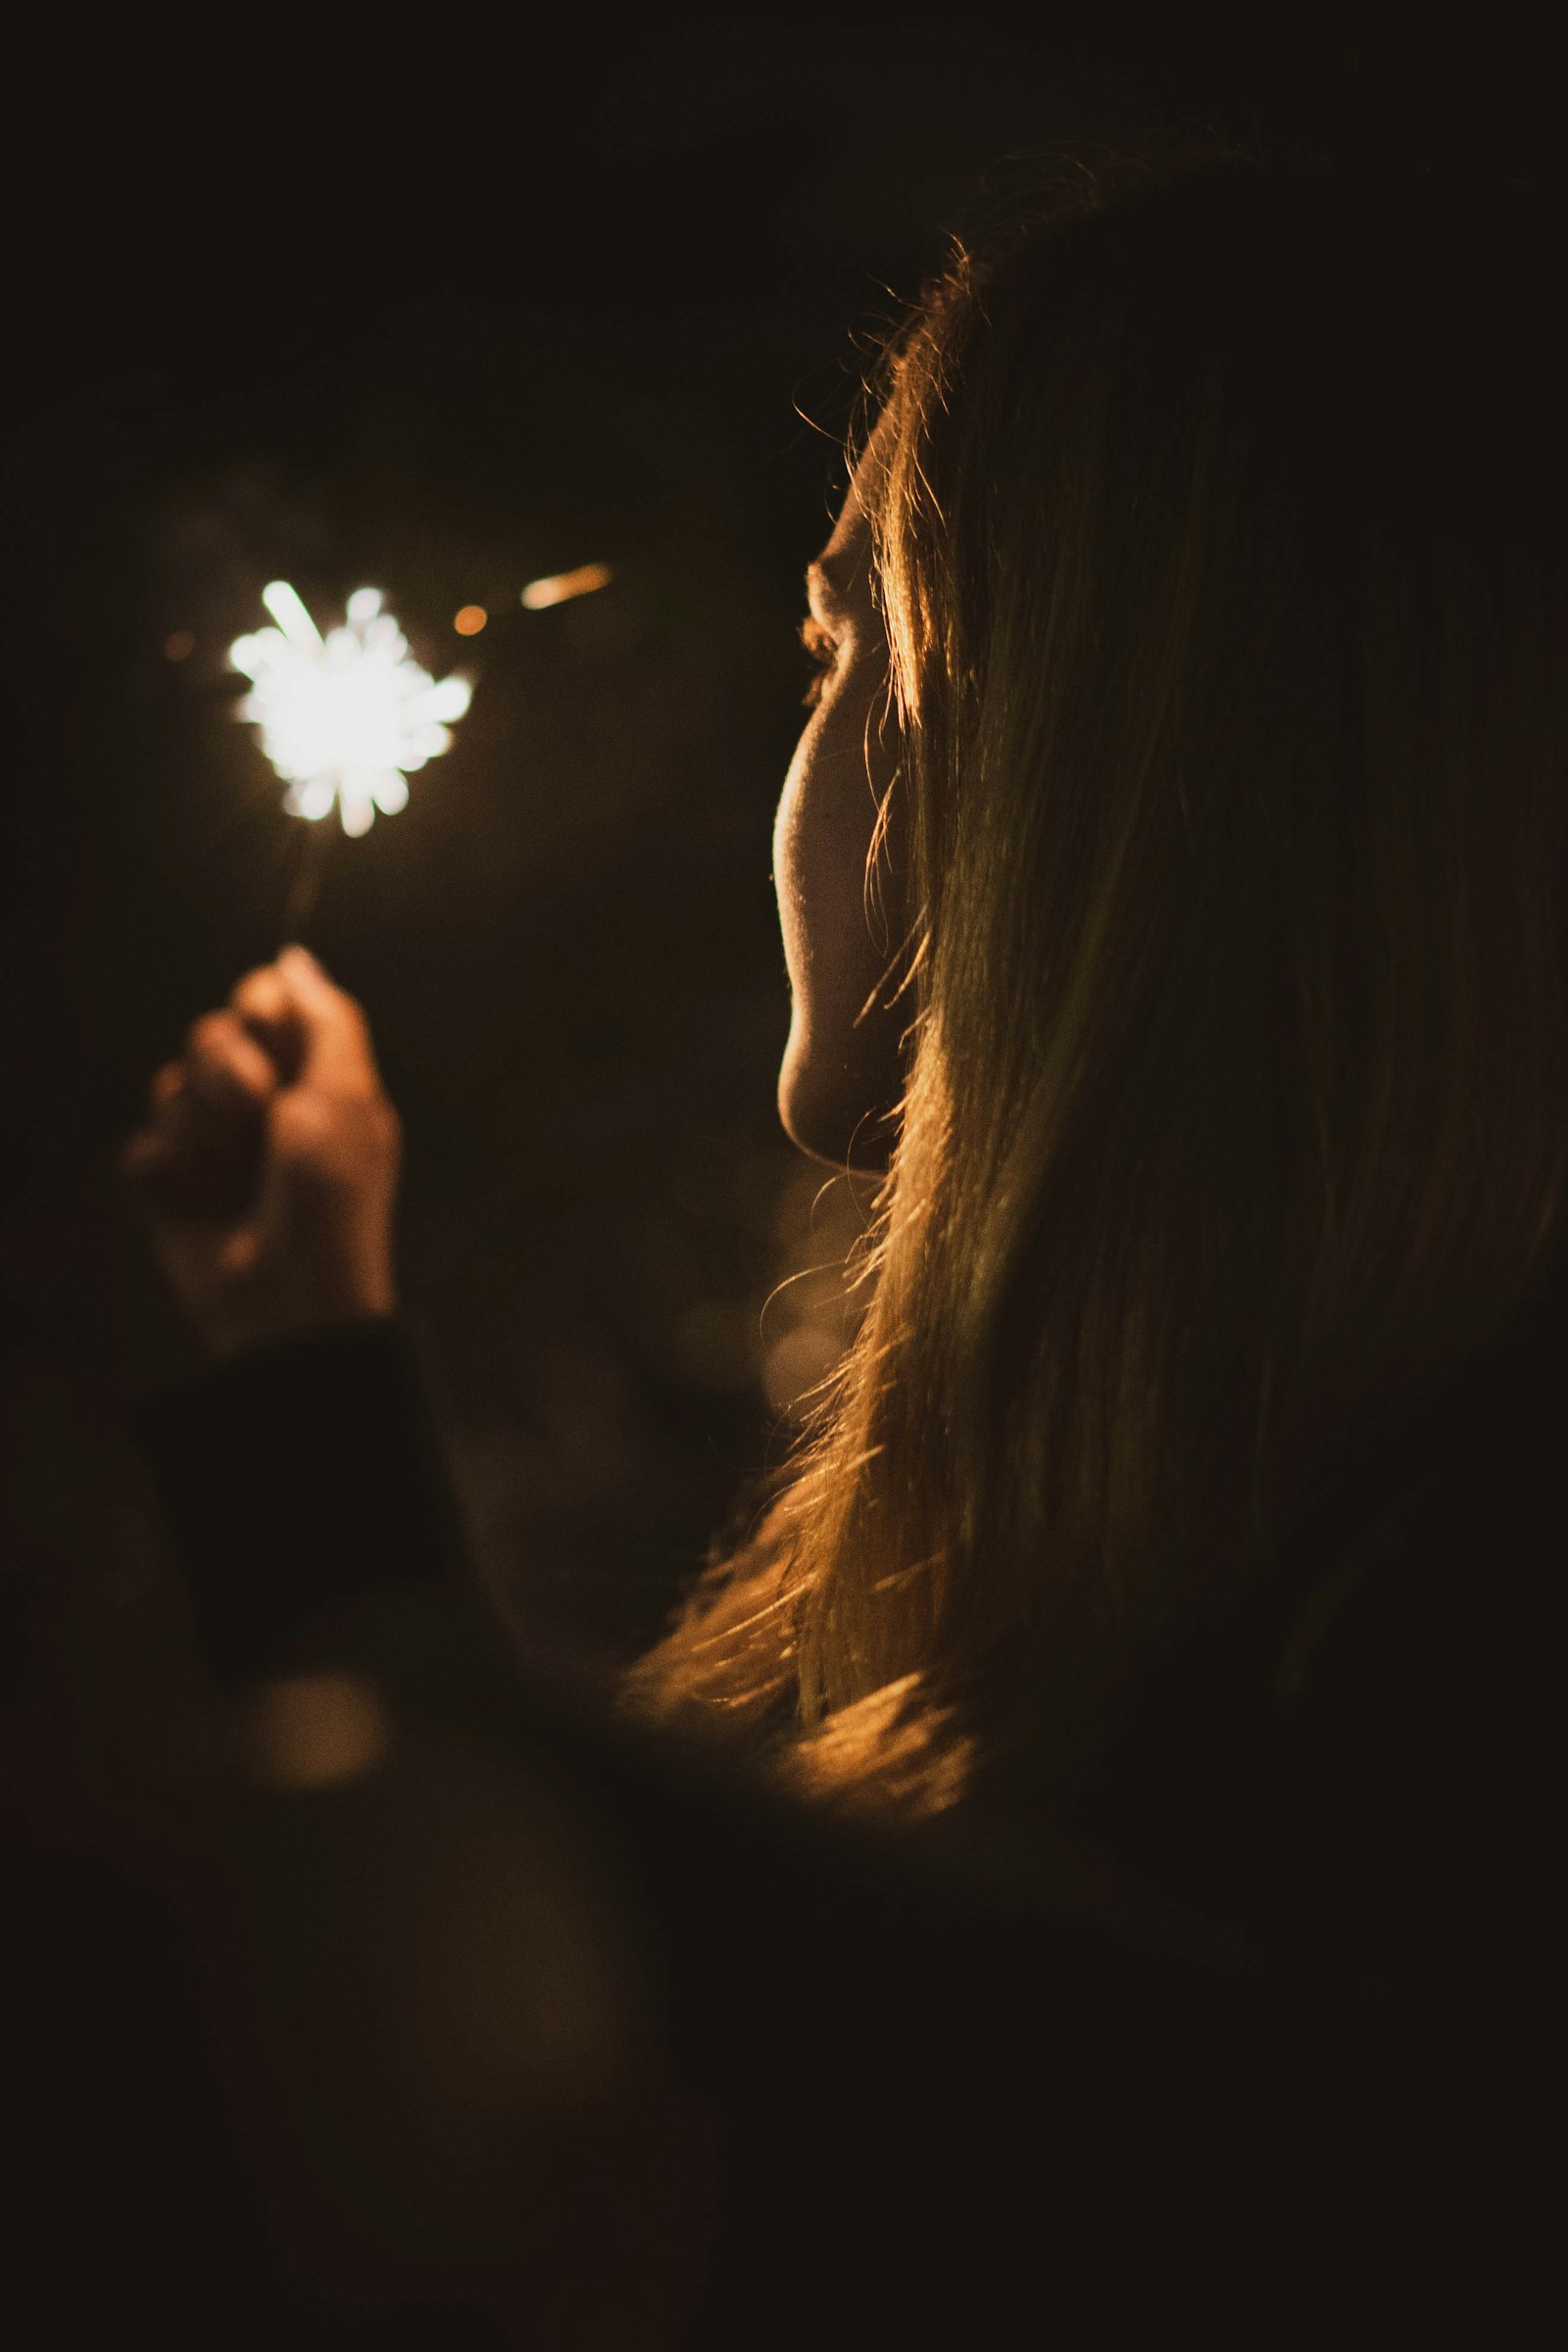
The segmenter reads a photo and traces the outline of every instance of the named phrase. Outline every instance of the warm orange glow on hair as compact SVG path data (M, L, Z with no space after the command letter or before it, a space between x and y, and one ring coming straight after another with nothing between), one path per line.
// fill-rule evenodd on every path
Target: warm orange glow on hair
M751 1542L710 1569L677 1626L626 1681L627 1708L730 1746L824 1796L901 1817L945 1811L993 1787L1057 1799L1074 1785L1152 1642L1261 1573L1309 1470L1357 1421L1484 1341L1532 1284L1561 1224L1568 1160L1568 968L1564 917L1568 660L1563 368L1539 297L1552 270L1527 197L1371 185L1347 170L1207 146L1063 170L1026 226L955 263L915 310L875 387L880 464L866 488L904 731L916 905L911 1051L898 1147L865 1254L865 1319Z

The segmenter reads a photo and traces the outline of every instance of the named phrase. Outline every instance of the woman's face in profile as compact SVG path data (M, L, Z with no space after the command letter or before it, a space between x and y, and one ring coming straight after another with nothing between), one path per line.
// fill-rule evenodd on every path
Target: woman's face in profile
M779 1078L779 1112L787 1134L807 1153L839 1166L877 1167L886 1163L890 1135L877 1117L898 1103L903 1086L899 1042L907 1006L886 1006L884 981L906 925L902 858L897 832L879 850L873 877L865 870L878 809L899 756L897 726L889 705L889 657L884 622L873 601L870 531L858 492L867 453L822 554L808 569L806 642L820 669L810 688L810 714L785 778L773 832L773 873L792 998L792 1021Z

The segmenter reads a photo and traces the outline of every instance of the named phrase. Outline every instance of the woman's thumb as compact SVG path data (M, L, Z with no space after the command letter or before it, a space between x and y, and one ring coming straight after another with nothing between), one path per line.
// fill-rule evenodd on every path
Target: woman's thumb
M275 963L297 1010L303 1033L304 1051L298 1082L330 1093L359 1096L376 1093L379 1085L367 1020L357 1001L335 985L317 958L303 947L293 943L280 951Z
M330 977L317 956L306 947L296 942L281 948L276 959L279 968L299 979L300 983L307 988L319 982L332 987Z

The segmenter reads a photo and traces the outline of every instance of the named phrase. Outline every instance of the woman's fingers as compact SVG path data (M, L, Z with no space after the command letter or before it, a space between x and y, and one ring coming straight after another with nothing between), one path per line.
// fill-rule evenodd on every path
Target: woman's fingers
M356 1315L388 1312L396 1298L391 1241L402 1130L380 1081L366 1014L302 950L285 950L275 963L245 974L225 1007L194 1023L180 1057L155 1073L143 1128L124 1146L121 1162L171 1281L198 1328L219 1353Z
M136 1131L122 1147L119 1166L132 1198L153 1220L229 1219L239 1214L254 1186L254 1175L233 1152L191 1134L177 1135L150 1127Z
M149 1127L136 1131L125 1140L120 1149L119 1161L122 1174L130 1185L139 1191L156 1178L169 1162L169 1146L167 1140Z
M121 1163L125 1180L150 1210L172 1215L232 1214L254 1190L264 1118L279 1080L274 1064L232 1010L204 1015L188 1032L183 1057L161 1066L150 1084L146 1122L122 1149Z
M201 1023L192 1030L183 1058L164 1065L155 1075L149 1090L148 1127L173 1149L188 1144L226 1146L253 1137L277 1083L270 1060L244 1032L228 1032Z
M304 1052L304 1040L299 1009L279 968L275 964L256 968L244 976L230 993L229 1007L244 1029L265 1052L283 1082L291 1082L298 1072Z
M248 972L232 993L229 1006L241 1025L268 1054L283 1083L303 1083L316 1091L345 1099L371 1100L382 1090L368 1022L359 1002L335 985L308 951L293 945L282 950L275 963Z
M150 1085L145 1149L138 1143L127 1173L162 1185L185 1171L206 1173L214 1163L238 1168L254 1157L270 1104L283 1086L322 1100L373 1104L383 1099L368 1023L358 1003L332 983L312 956L298 949L285 949L276 963L249 972L234 989L229 1005L198 1018L187 1033L183 1055L157 1070Z
M197 1100L220 1114L237 1115L252 1120L261 1115L279 1083L276 1064L232 1010L211 1012L193 1025L187 1037L184 1066L188 1090Z

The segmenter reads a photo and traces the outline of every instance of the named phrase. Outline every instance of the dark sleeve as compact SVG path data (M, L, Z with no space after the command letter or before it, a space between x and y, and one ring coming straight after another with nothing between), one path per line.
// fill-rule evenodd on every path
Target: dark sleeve
M1561 1646L1549 1625L1561 1533L1512 1507L1499 1486L1471 1507L1438 1497L1414 1518L1398 1550L1359 1578L1323 1631L1292 1709L1293 1772L1282 1857L1289 1896L1279 1932L1296 2030L1279 2042L1292 2061L1286 2098L1347 2207L1376 2221L1391 2256L1398 2233L1439 2281L1432 2249L1457 2264L1466 2246L1500 2276L1501 2254L1539 2188L1532 2158L1544 2120L1542 2068L1556 2032L1555 1817L1561 1742L1549 1684Z
M148 1470L187 1590L199 1643L212 1670L225 1682L283 1671L329 1651L338 1629L368 1597L399 1589L439 1587L464 1577L467 1546L413 1336L399 1317L368 1318L244 1352L133 1404L130 1430Z
M1543 1924L1560 1747L1557 1705L1549 1687L1561 1630L1552 1622L1559 1536L1544 1519L1510 1524L1466 1513L1444 1523L1434 1509L1415 1516L1396 1553L1376 1561L1349 1589L1317 1642L1291 1708L1291 1807L1298 1926L1315 1921L1324 1961L1396 1993L1402 2015L1436 2017L1467 1987L1495 1996Z

